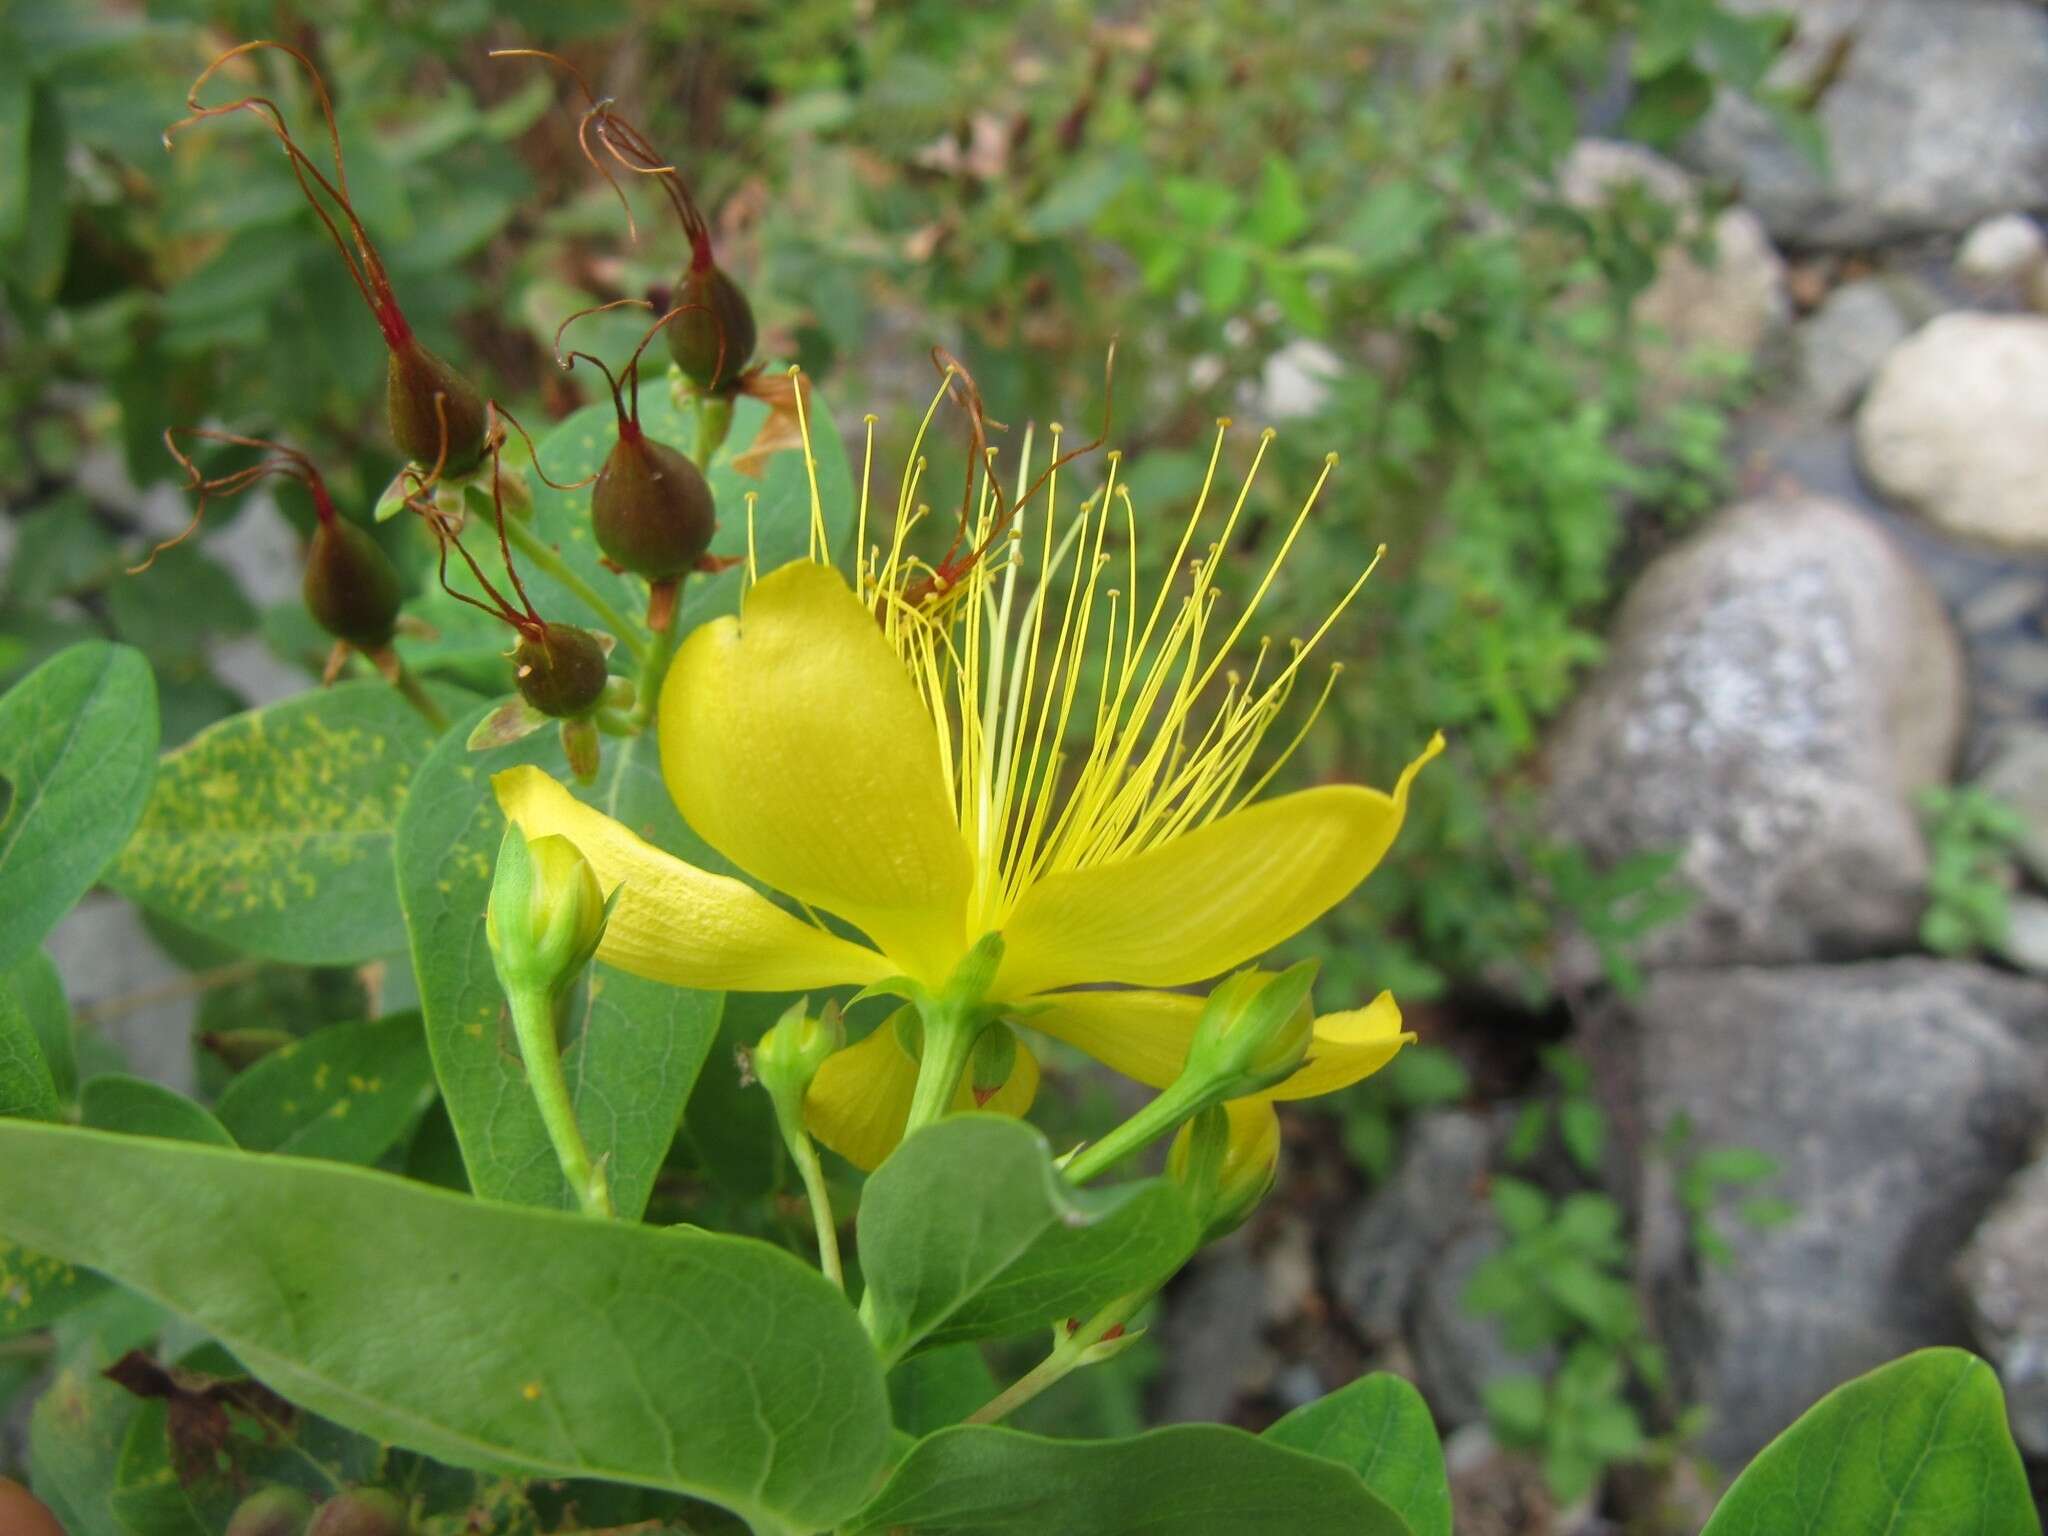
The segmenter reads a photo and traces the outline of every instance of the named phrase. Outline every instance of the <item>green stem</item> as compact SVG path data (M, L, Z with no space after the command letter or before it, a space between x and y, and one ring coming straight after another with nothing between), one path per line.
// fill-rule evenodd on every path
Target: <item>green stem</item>
M641 671L636 686L639 693L629 719L636 730L645 730L653 721L666 674L675 651L677 636L681 627L680 612L671 612L669 626L653 633L651 643L641 659Z
M940 1003L921 1006L924 1038L919 1070L903 1138L944 1117L950 1111L962 1076L967 1067L983 1022L978 1010L957 1008Z
M444 732L450 724L447 715L412 672L400 664L392 683L399 692L436 732Z
M557 1042L553 999L541 988L514 988L509 995L514 1030L530 1088L563 1172L585 1215L608 1218L615 1214L603 1171L593 1165L573 1110Z
M712 457L723 444L729 432L733 415L733 404L730 398L700 393L697 397L698 431L694 459L700 469L707 468Z
M641 636L636 625L609 602L520 520L508 516L503 520L507 536L533 566L544 571L575 595L635 659L644 665L648 654L648 644Z
M836 1225L820 1160L810 1138L800 1125L793 1129L786 1125L783 1129L785 1142L799 1171L813 1218L820 1266L825 1276L843 1291L844 1278Z
M963 1421L969 1424L995 1424L1048 1389L1084 1363L1087 1352L1101 1342L1111 1330L1123 1324L1145 1303L1151 1292L1137 1292L1112 1301L1069 1336L1064 1336L1041 1363Z
M1134 1115L1096 1141L1080 1149L1066 1165L1067 1179L1076 1185L1086 1183L1136 1151L1171 1132L1205 1108L1216 1098L1216 1083L1195 1083L1184 1077L1168 1087Z

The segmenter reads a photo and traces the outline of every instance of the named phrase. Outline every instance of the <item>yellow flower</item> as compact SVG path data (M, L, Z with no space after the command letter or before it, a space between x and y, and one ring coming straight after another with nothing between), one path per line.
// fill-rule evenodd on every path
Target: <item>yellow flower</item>
M692 829L756 882L790 897L811 920L795 917L742 881L701 870L650 845L530 766L496 776L500 804L528 835L568 834L618 898L598 957L639 975L693 988L790 991L904 978L937 991L983 934L1001 933L1003 960L985 999L1022 1026L1073 1044L1120 1073L1162 1087L1180 1072L1203 999L1170 990L1234 969L1299 932L1354 890L1395 839L1415 772L1442 747L1433 739L1389 792L1338 783L1258 800L1289 748L1265 760L1258 750L1308 658L1371 568L1320 628L1263 678L1274 649L1262 640L1248 675L1226 670L1329 475L1326 467L1253 593L1226 624L1216 577L1239 526L1259 460L1197 555L1225 438L1220 423L1205 483L1158 590L1142 599L1133 505L1110 454L1105 484L1070 513L1058 509L1058 473L1013 503L985 476L961 546L981 557L932 569L904 552L925 462L915 447L886 546L868 546L869 476L864 469L854 582L826 564L823 511L812 483L813 558L753 576L739 615L702 626L681 645L662 692L658 732L665 781ZM901 1137L917 1064L886 1026L824 1064L806 1104L813 1133L857 1164L873 1167ZM1396 1004L1384 993L1365 1008L1318 1017L1305 1066L1263 1097L1293 1099L1343 1088L1386 1063L1404 1040ZM1021 1114L1036 1088L1037 1064L1021 1049L1010 1082L984 1107ZM831 913L867 942L830 932L814 913Z

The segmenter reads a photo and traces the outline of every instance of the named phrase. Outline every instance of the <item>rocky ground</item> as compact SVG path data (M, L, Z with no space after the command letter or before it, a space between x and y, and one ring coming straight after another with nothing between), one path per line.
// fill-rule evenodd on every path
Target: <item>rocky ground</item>
M1700 348L1752 352L1764 387L1740 426L1740 497L1642 570L1616 617L1608 660L1554 730L1543 759L1552 826L1606 860L1673 849L1698 902L1649 941L1639 996L1603 995L1591 946L1557 963L1571 1017L1515 1027L1570 1032L1611 1126L1604 1180L1628 1208L1639 1298L1670 1356L1676 1396L1709 1410L1693 1451L1735 1469L1807 1405L1846 1378L1923 1344L1973 1346L2001 1371L2018 1440L2048 1489L2048 231L2048 9L2034 0L1803 0L1784 83L1827 83L1817 112L1834 164L1824 180L1749 106L1721 105L1675 165L1627 145L1589 141L1573 157L1566 186L1585 202L1632 178L1669 197L1726 185L1741 198L1712 217L1713 262L1674 248L1637 314L1658 331L1659 387L1681 392ZM1263 1420L1363 1368L1401 1369L1418 1379L1449 1435L1463 1533L1695 1528L1712 1473L1687 1470L1558 1510L1537 1476L1491 1443L1479 1394L1488 1379L1543 1367L1459 1304L1470 1274L1505 1241L1486 1193L1520 1106L1487 1096L1410 1120L1392 1177L1363 1193L1321 1125L1298 1128L1289 1196L1185 1281L1163 1326L1171 1342L1155 1402L1165 1417ZM1916 792L1955 783L1991 789L2026 819L2002 953L1938 959L1920 943L1931 855ZM1753 1147L1775 1161L1785 1220L1726 1229L1729 1263L1702 1262L1663 1137L1679 1120L1699 1144ZM1502 1051L1503 1031L1445 1017L1437 1036L1479 1060ZM1250 1316L1265 1324L1252 1336L1208 1322Z

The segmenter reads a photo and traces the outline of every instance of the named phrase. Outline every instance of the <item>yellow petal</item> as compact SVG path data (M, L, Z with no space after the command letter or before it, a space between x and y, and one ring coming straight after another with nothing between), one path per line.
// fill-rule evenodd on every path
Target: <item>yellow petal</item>
M917 689L872 616L832 568L800 561L768 573L747 592L740 616L704 624L681 646L662 692L659 731L664 776L684 817L708 843L762 883L835 913L864 930L906 973L930 984L942 983L967 946L962 924L972 871L942 767L937 731Z
M917 1062L903 1050L893 1024L885 1022L862 1040L828 1058L814 1080L805 1101L806 1126L819 1141L866 1172L878 1166L902 1139L917 1075ZM1039 1085L1040 1071L1034 1055L1020 1042L1010 1079L983 1105L974 1104L971 1085L964 1078L952 1106L957 1111L979 1110L1021 1117L1029 1110Z
M995 995L1013 998L1078 983L1115 981L1147 986L1175 986L1213 976L1251 959L1300 931L1350 893L1380 861L1400 829L1415 773L1443 748L1440 735L1403 771L1392 794L1357 786L1323 786L1248 807L1143 853L1109 864L1050 875L1030 888L1003 929L1007 950Z
M1059 994L1035 1000L1046 1007L1019 1015L1021 1024L1075 1046L1111 1069L1155 1088L1164 1088L1179 1075L1204 1005L1203 997L1184 993L1104 990ZM1290 1100L1318 1096L1351 1085L1385 1065L1411 1036L1402 1033L1400 1011L1390 993L1383 993L1365 1008L1319 1016L1305 1062L1290 1078L1254 1098Z
M587 859L606 895L622 887L598 949L598 959L634 974L678 986L723 990L794 990L879 980L895 970L883 956L790 916L739 880L703 871L650 845L615 820L575 799L566 788L536 767L520 766L497 773L492 780L501 809L531 839L553 834L565 835Z

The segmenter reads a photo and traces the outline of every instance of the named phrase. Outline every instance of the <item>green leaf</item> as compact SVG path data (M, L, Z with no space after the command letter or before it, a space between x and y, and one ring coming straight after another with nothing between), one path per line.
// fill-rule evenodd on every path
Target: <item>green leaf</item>
M893 1421L899 1430L919 1438L958 1423L999 1394L1000 1386L977 1344L961 1343L919 1353L898 1363L889 1373L887 1382Z
M35 1493L54 1511L67 1531L82 1533L118 1530L107 1504L117 1482L117 1469L130 1425L143 1407L139 1400L98 1373L97 1362L80 1361L62 1365L48 1390L36 1402L30 1424L30 1476Z
M1623 135L1661 148L1676 141L1700 120L1712 103L1714 88L1712 79L1689 61L1679 60L1644 81L1622 120Z
M36 1031L25 1008L11 987L0 986L0 1115L48 1120L58 1118L60 1102L52 1073Z
M348 1428L464 1466L556 1477L593 1477L696 1495L728 1506L769 1532L818 1530L846 1519L872 1487L886 1450L889 1412L880 1369L853 1312L835 1288L787 1254L759 1242L684 1229L663 1230L479 1201L344 1165L0 1122L0 1233L78 1264L90 1265L208 1331L269 1385Z
M1689 1172L1712 1185L1743 1185L1755 1183L1774 1177L1779 1171L1778 1160L1759 1149L1742 1146L1724 1146L1705 1149L1689 1164Z
M394 688L378 680L364 679L222 720L164 758L143 820L108 876L111 884L149 910L242 952L303 964L344 964L394 953L403 946L404 932L392 875L393 832L412 776L433 744L435 733Z
M485 913L495 856L506 824L490 788L490 774L517 763L536 763L568 781L557 733L544 731L493 753L470 753L465 742L484 706L450 730L416 776L398 827L398 877L433 1066L477 1195L524 1204L575 1207L514 1048L485 933ZM643 1210L718 1025L721 995L667 987L597 964L568 1003L562 1033L567 1081L591 1155L605 1161L616 1209L629 1217ZM670 851L716 865L675 812L660 772L654 735L606 740L597 781L573 792Z
M1086 226L1123 190L1131 175L1127 160L1114 156L1094 159L1062 175L1024 219L1023 228L1026 234L1042 239L1071 233Z
M13 785L14 801L0 830L0 968L9 968L39 944L54 923L88 890L127 840L148 797L157 745L155 684L146 660L131 648L91 641L58 653L0 697L0 775Z
M1490 1192L1493 1206L1504 1227L1514 1236L1525 1236L1541 1228L1550 1217L1550 1200L1539 1188L1523 1180L1502 1175L1492 1179Z
M850 1536L887 1532L889 1536L1118 1536L1143 1531L1185 1536L1409 1536L1406 1522L1347 1468L1219 1425L1183 1425L1117 1441L1052 1440L996 1427L962 1426L926 1438L910 1452L875 1499L846 1527Z
M31 952L0 980L0 991L10 992L20 1007L39 1046L59 1104L70 1104L77 1096L78 1076L70 1010L61 979L53 962L41 951ZM7 1005L0 998L0 1011Z
M26 184L21 200L26 217L20 221L15 238L0 244L0 276L27 298L46 303L55 297L62 281L70 230L69 183L66 162L68 140L58 93L48 82L39 82L30 90L30 114L27 138Z
M47 1327L75 1306L106 1290L106 1283L96 1274L0 1238L0 1339Z
M123 1134L176 1140L232 1148L235 1142L225 1128L204 1107L158 1083L126 1074L108 1073L88 1079L80 1092L80 1114L83 1124L92 1129Z
M1217 243L1205 249L1199 269L1200 286L1204 301L1211 312L1221 314L1233 310L1243 298L1251 276L1250 255L1242 246L1234 243Z
M1496 1378L1484 1384L1482 1395L1488 1418L1499 1433L1513 1443L1526 1445L1541 1442L1547 1415L1546 1393L1543 1382L1537 1377L1519 1374Z
M1346 1465L1357 1472L1368 1488L1394 1509L1416 1536L1451 1536L1451 1504L1444 1456L1429 1409L1412 1384L1390 1373L1374 1373L1290 1412L1263 1432L1266 1440Z
M330 1026L273 1052L231 1080L216 1104L216 1114L241 1146L253 1150L368 1164L382 1156L418 1118L435 1096L432 1069L419 1014L407 1013L371 1022L351 1022Z
M13 244L20 236L29 218L29 144L33 106L33 83L26 51L12 27L0 27L0 249Z
M921 1341L934 1344L1027 1330L1092 1312L1120 1296L1158 1286L1193 1252L1199 1234L1192 1211L1176 1187L1159 1178L1095 1190L1074 1190L1056 1167L1043 1135L1019 1119L966 1113L948 1118L908 1139L869 1179L862 1198L858 1233L871 1332L885 1360L898 1359Z
M1914 1536L2038 1536L2039 1527L2019 1453L2012 1442L1997 1377L1986 1363L1959 1349L1920 1350L1843 1385L1825 1397L1761 1452L1736 1480L1701 1533L1707 1536L1855 1536L1877 1531L1912 1532Z
M1250 216L1250 230L1260 242L1271 248L1285 247L1307 230L1310 218L1301 190L1299 178L1290 162L1275 153L1264 161Z

